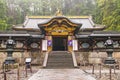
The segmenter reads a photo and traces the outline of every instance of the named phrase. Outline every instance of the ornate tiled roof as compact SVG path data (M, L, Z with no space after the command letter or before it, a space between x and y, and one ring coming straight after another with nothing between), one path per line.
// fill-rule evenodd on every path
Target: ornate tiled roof
M95 25L95 24L92 20L91 16L65 16L67 17L63 16L52 16L54 17L50 16L29 16L27 17L26 18L26 19L23 25L21 26L12 27L14 28L12 29L18 30L22 30L35 31L39 31L38 23L39 24L41 24L49 22L51 19L61 17L67 18L69 20L74 23L81 24L82 24L81 28L80 29L81 31L90 30L100 30L105 28L105 26L101 26Z
M109 38L107 37L118 38L119 40L120 36L120 32L112 31L95 31L91 32L80 32L80 33L75 35L76 37L77 38L82 39L83 38L87 38L85 39L90 38Z
M0 33L0 37L3 37L1 38L6 37L10 37L8 36L15 37L32 37L37 38L35 37L40 38L44 38L44 34L43 36L40 32L34 32L20 31L1 31Z

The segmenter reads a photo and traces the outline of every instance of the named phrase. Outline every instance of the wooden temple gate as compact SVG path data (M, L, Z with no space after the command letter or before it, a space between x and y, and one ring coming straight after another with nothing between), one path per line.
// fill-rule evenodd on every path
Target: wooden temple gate
M82 24L74 23L67 18L65 17L55 17L51 19L47 22L42 24L38 24L39 27L42 31L43 34L45 31L45 38L48 42L47 41L48 45L48 51L72 51L72 40L76 39L75 38L74 35L75 37L75 33L77 33L80 28Z

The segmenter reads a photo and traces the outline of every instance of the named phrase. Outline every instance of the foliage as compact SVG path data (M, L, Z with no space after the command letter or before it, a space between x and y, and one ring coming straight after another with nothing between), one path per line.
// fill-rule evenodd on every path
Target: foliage
M58 8L59 9L64 13L62 14L66 16L69 15L79 16L82 15L92 15L94 19L95 22L99 24L103 24L109 27L108 30L120 30L120 0L0 0L0 28L1 30L5 30L9 28L11 28L12 25L21 24L24 22L24 18L28 15L36 15L45 16L49 15L54 16L54 15Z
M7 26L7 25L6 21L2 19L2 21L0 18L0 30L6 30Z
M20 24L24 22L24 18L28 15L49 15L54 16L54 15L57 10L58 9L62 10L63 14L66 15L86 15L93 14L95 6L94 1L95 0L1 0L0 3L0 28L1 30L5 30L11 28L12 25Z
M7 22L6 18L6 14L5 16L6 12L6 7L4 1L1 0L0 3L0 30L5 30L7 27L7 23L6 20Z
M109 27L108 29L107 27L107 30L111 30L120 31L120 0L97 0L97 6L96 11L97 13L95 15L96 18L95 19L96 22L100 24L103 24Z

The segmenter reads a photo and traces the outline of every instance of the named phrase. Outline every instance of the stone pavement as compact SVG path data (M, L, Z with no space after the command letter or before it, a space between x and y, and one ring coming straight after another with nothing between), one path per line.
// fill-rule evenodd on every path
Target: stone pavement
M96 80L96 79L87 73L86 73L80 69L41 69L31 77L27 80Z

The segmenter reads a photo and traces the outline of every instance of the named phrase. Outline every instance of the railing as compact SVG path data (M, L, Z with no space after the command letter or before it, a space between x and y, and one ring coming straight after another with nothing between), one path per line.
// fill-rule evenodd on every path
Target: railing
M43 65L43 67L46 67L47 63L48 57L49 52L46 52L45 55Z
M72 56L73 62L74 67L78 67L76 59L75 54L76 53L72 52Z

